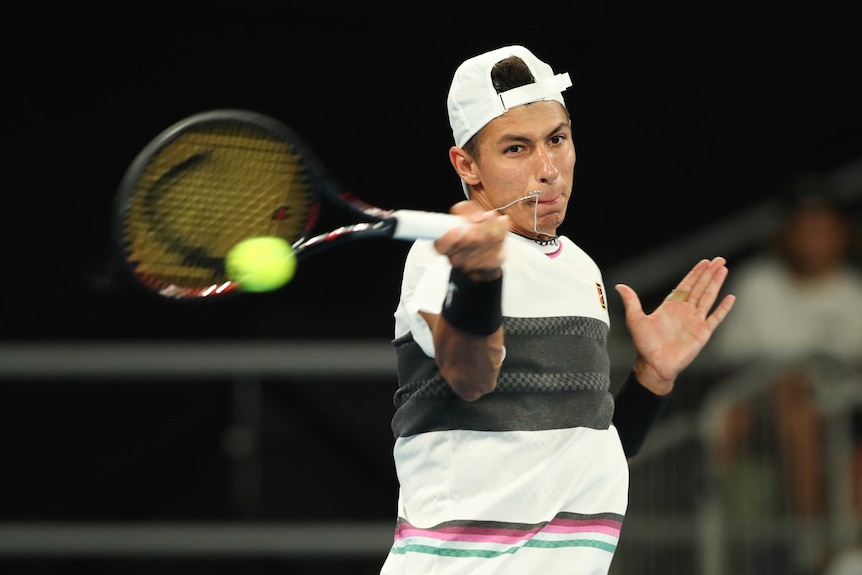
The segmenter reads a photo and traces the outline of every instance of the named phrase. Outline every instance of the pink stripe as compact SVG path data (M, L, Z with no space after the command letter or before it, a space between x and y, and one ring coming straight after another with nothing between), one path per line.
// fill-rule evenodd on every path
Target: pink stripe
M563 246L561 241L560 243L558 249L553 252L545 254L549 257L553 259L557 257L561 254Z
M411 537L425 537L448 541L497 542L512 543L529 538L542 531L550 533L599 533L619 537L620 528L612 526L615 522L597 522L569 521L557 522L553 521L541 529L537 528L528 530L456 527L450 527L437 530L430 530L404 526L398 527L394 539L399 540ZM570 525L554 525L554 523L567 523ZM610 523L610 525L604 525L600 523Z
M415 529L404 529L398 531L395 538L396 540L419 536L441 540L450 541L491 542L515 543L523 539L528 539L530 535L536 534L533 532L519 532L519 535L489 534L473 534L465 532L451 532Z
M516 529L508 529L488 527L468 526L451 526L433 530L429 530L421 529L405 523L400 525L397 530L399 531L408 530L414 530L441 533L466 534L487 535L495 536L499 535L506 536L520 536L526 533L536 533L542 529L538 526L530 530Z

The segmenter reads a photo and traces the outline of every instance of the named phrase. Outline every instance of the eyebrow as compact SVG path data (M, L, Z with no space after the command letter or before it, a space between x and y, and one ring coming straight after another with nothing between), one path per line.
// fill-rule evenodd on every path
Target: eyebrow
M498 143L515 142L530 142L532 139L522 135L514 134L504 134L498 139ZM569 126L568 122L561 122L547 133L545 137L546 138L559 132Z

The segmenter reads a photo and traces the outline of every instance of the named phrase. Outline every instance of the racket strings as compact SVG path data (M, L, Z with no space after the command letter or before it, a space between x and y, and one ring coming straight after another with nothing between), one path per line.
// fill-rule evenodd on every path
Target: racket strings
M135 261L136 273L157 282L182 286L197 286L225 281L224 258L231 247L246 237L262 235L283 237L292 243L308 232L315 204L310 191L306 166L288 143L261 129L239 125L219 123L183 134L166 144L151 158L136 184L126 223L125 238L129 259Z

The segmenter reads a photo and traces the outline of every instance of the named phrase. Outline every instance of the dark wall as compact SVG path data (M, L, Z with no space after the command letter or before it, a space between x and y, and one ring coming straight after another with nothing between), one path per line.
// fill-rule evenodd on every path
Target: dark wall
M115 190L129 162L152 137L182 117L210 108L242 107L273 115L302 133L341 183L380 206L446 210L461 194L446 157L450 139L444 102L452 72L464 57L506 43L525 43L559 70L569 71L575 84L566 94L573 116L579 160L575 194L564 231L589 250L603 267L633 258L656 244L673 240L765 195L775 175L832 168L857 157L862 149L856 70L858 10L849 2L762 1L678 8L636 4L625 8L594 3L549 2L526 14L524 6L473 3L457 8L433 4L395 10L356 5L341 7L290 3L184 2L107 9L65 5L49 9L22 3L8 10L4 22L11 33L3 35L2 130L7 197L5 290L0 335L3 339L190 337L328 337L334 316L349 335L389 337L404 245L387 243L340 249L320 262L308 263L285 292L208 306L175 306L136 289L118 269L110 231ZM354 293L364 306L342 296Z

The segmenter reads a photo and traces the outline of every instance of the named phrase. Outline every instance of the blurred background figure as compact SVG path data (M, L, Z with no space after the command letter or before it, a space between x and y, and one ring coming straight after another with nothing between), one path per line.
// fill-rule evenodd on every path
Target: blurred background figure
M855 226L849 211L830 198L829 191L815 179L807 178L791 186L790 198L770 244L735 266L726 288L737 296L737 309L716 336L711 352L721 374L715 392L720 406L712 423L714 462L731 499L727 504L745 516L784 513L804 525L821 525L830 509L830 486L844 485L859 518L862 495L862 406L859 401L862 378L862 273L857 260ZM830 466L828 447L834 436L828 425L840 421L845 440L841 467ZM821 538L815 549L797 550L808 555L812 564L825 554ZM826 469L840 469L850 476L835 482Z
M858 575L862 574L862 545L849 549L836 555L826 566L823 575Z

